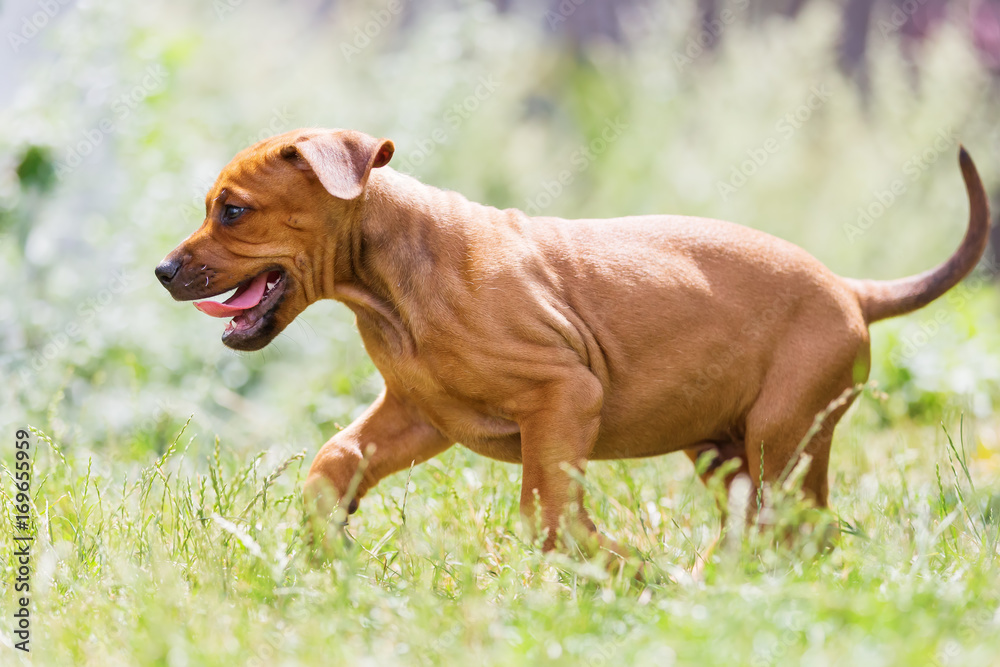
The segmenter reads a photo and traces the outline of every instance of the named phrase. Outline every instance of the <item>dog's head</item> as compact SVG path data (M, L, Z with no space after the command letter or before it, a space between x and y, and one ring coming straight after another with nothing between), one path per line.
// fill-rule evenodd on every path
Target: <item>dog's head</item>
M354 131L309 129L290 132L263 141L239 153L222 171L206 198L206 217L200 228L176 248L155 268L157 278L177 301L208 299L236 290L225 302L205 301L194 304L201 311L216 317L232 318L221 339L229 347L243 351L263 348L312 302L324 296L324 286L332 284L333 261L337 239L345 237L344 230L355 222L371 170L386 165L395 151L392 142Z

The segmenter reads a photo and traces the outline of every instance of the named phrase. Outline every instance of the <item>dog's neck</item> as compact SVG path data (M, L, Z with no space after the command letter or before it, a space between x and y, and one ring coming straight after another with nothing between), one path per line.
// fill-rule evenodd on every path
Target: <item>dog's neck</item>
M457 193L434 188L389 168L372 171L353 223L344 226L336 241L332 289L323 295L343 302L355 312L363 335L366 327L375 327L383 337L398 338L404 347L414 345L429 319L439 314L429 303L446 309L449 296L464 287L460 269L462 263L444 258L466 257L471 236L486 233L498 210L468 201Z

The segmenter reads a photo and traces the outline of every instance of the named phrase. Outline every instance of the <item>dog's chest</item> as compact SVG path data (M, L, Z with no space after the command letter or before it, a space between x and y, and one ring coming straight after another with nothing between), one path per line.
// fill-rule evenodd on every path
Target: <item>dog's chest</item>
M510 462L520 462L520 441L518 424L500 414L483 397L475 397L463 390L462 374L448 365L443 367L437 358L387 349L381 346L369 347L369 354L385 380L387 385L417 406L435 427L454 441L462 444L482 455Z

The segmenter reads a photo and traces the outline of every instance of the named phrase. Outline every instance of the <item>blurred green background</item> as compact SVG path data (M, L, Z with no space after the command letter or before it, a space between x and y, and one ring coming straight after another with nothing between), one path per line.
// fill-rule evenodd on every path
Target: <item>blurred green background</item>
M117 448L139 460L162 448L190 414L201 433L219 433L229 448L311 452L376 396L382 381L365 355L348 310L332 301L316 304L262 353L236 354L220 344L222 324L172 300L153 278L153 266L202 221L206 189L235 152L260 138L302 126L355 128L396 141L395 167L481 202L568 217L676 212L727 219L771 232L801 245L843 276L890 278L919 272L944 259L958 244L967 222L967 203L956 161L959 140L970 150L992 192L999 186L997 101L1000 22L991 3L773 2L613 2L597 0L463 2L259 2L236 0L153 2L3 2L0 24L0 236L0 409L4 424L44 424L66 448ZM1000 396L1000 334L997 293L988 267L948 298L917 314L874 327L874 376L889 398L861 403L852 418L876 425L904 415L932 424L964 413L974 419L978 442L989 451L1000 448L993 407Z
M202 222L205 192L234 153L260 138L303 126L354 128L395 141L394 167L487 204L567 217L678 213L729 219L801 244L842 276L894 278L926 270L954 252L967 225L968 206L957 164L958 142L969 148L993 197L1000 193L1000 0L682 0L444 0L146 1L0 0L0 420L11 440L16 428L33 427L32 655L14 653L9 625L16 607L14 542L0 538L0 662L40 665L509 664L995 665L998 652L1000 460L1000 305L995 247L974 275L928 309L873 326L873 377L883 392L865 391L838 430L831 464L831 505L843 533L832 550L818 555L820 530L785 543L733 524L702 582L687 573L718 534L717 483L706 490L683 455L589 465L587 503L602 531L639 550L651 579L612 578L599 565L561 552L545 554L517 536L520 467L489 460L457 447L426 464L382 481L351 519L354 540L316 559L304 534L300 487L315 450L375 398L382 381L364 352L349 310L333 301L313 305L267 349L240 355L221 345L222 323L170 298L153 277L154 265ZM16 533L11 448L0 466L0 534ZM768 488L766 505L796 518L793 494Z

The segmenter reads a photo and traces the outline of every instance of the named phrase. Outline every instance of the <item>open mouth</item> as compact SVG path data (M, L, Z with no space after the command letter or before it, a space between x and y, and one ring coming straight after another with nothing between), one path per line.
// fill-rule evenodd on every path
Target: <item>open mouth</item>
M223 335L223 341L227 342L230 338L241 339L252 337L261 332L270 321L285 289L287 280L281 271L271 270L260 274L236 287L234 293L222 302L211 300L197 301L193 305L202 312L216 318L231 318Z

